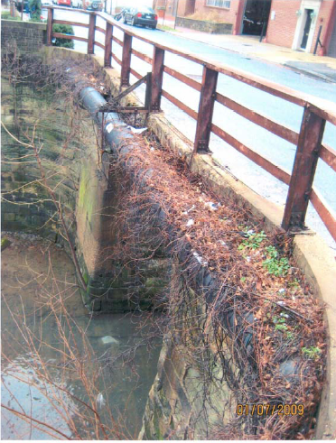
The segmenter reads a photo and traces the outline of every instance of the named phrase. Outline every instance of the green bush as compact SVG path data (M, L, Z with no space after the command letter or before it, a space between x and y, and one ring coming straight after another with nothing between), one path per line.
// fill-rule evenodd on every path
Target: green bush
M2 11L1 14L1 19L10 20L21 20L21 18L16 16L14 17L13 18L10 14L10 11Z
M31 20L29 21L40 22L41 20L41 15L42 7L41 0L29 0L29 8L31 12Z
M54 24L56 25L53 25L53 32L56 33L60 33L70 35L74 35L73 27L69 25L58 24ZM74 47L74 41L72 40L60 38L56 38L54 42L53 43L54 46L63 47L73 49Z

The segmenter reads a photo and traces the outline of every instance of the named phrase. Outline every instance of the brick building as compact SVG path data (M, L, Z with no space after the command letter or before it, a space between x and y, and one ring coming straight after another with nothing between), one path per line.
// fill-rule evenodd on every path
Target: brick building
M155 0L155 7L159 12L164 13L166 18L173 20L176 16L183 17L195 17L232 24L232 34L237 35L263 35L265 42L307 52L314 52L318 36L321 43L317 45L317 54L336 57L336 0Z
M320 38L322 45L318 45L317 50L319 55L328 55L336 58L336 0L272 0L271 9L265 42L307 52L314 52L319 32Z

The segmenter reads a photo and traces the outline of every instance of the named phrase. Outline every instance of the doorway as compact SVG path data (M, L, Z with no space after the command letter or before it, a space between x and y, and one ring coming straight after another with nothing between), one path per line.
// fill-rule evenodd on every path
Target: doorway
M261 34L266 35L266 30L268 22L270 12L271 4L271 0L246 0L244 12L242 22L241 35L252 35L261 36Z
M304 26L302 39L300 47L305 50L306 49L309 36L311 28L312 21L312 17L313 9L305 9L305 24Z

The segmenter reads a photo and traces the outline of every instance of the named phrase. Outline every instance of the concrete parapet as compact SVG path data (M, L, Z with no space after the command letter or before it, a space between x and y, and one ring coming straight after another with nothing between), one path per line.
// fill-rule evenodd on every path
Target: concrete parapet
M1 48L3 53L17 53L17 55L21 54L34 53L38 52L46 42L46 33L47 25L43 23L25 22L9 20L5 20L1 19Z

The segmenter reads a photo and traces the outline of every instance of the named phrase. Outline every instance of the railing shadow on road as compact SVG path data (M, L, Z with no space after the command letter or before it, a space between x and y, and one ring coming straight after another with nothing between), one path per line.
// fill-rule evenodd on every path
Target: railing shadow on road
M336 126L336 107L334 103L301 93L241 70L200 57L177 48L167 46L149 39L102 13L79 10L75 11L89 16L88 23L54 19L54 10L67 10L67 8L49 6L48 10L47 29L47 45L51 46L53 38L63 38L87 42L87 54L95 54L95 48L99 47L103 50L105 67L112 67L116 62L121 68L121 80L120 87L129 86L131 73L136 79L142 79L142 75L131 67L131 54L152 66L152 84L150 110L159 112L161 105L161 98L164 97L196 121L196 133L193 145L194 153L210 153L209 146L211 133L216 135L235 149L279 180L289 186L282 223L282 227L292 233L301 232L305 227L305 220L309 201L311 202L334 240L336 241L336 214L313 185L317 164L320 158L336 173L336 151L322 142L326 121ZM273 134L296 146L296 150L292 175L262 156L213 123L213 110L216 102ZM217 80L220 73L303 108L303 115L300 131L297 132L225 96L217 91ZM182 98L178 98L163 89L163 77L164 73L199 92L198 113L185 104ZM200 82L164 64L166 51L202 66L203 66L202 81ZM87 28L88 37L71 36L53 32L53 24L65 24ZM133 37L153 46L153 58L135 49L132 44ZM123 41L114 35L115 28L124 32ZM105 36L104 44L97 39L97 32ZM116 54L115 45L122 49L121 59ZM97 25L97 18L105 22L105 28Z

